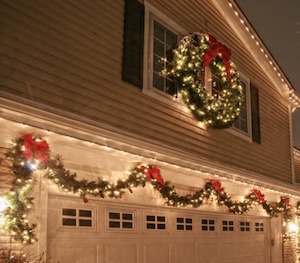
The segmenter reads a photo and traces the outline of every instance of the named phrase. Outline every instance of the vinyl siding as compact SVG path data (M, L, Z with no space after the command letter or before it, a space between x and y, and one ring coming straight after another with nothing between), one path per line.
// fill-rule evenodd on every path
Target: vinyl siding
M300 156L295 156L294 159L295 176L295 181L296 183L300 183Z
M170 146L182 151L220 163L234 166L286 182L291 182L291 154L289 138L289 116L288 107L259 66L252 58L230 27L226 23L210 1L148 1L189 32L196 31L209 31L232 49L232 58L239 70L248 76L259 90L261 137L261 144L251 143L226 131L200 129L194 119L172 107L143 94L141 90L121 80L124 6L123 0L86 1L82 0L72 1L40 1L0 0L0 90L91 119L100 123L104 123L155 141L160 145Z

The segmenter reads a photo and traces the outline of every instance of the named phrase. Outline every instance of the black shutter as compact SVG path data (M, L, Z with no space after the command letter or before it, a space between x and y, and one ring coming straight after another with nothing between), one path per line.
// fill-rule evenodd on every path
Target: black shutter
M257 143L261 143L260 128L260 124L259 105L259 97L258 88L256 87L251 83L250 85L251 103L251 108L252 126L252 140Z
M144 37L144 5L136 0L125 0L124 28L123 47L123 58L122 79L138 87L142 88L143 78L143 59Z

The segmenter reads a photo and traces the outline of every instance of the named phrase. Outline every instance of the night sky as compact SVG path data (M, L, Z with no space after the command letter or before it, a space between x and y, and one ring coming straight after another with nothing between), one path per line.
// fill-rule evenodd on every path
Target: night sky
M296 0L235 0L246 17L262 40L289 80L295 89L300 93L300 1ZM300 149L300 109L297 109L293 114L293 126L294 146Z

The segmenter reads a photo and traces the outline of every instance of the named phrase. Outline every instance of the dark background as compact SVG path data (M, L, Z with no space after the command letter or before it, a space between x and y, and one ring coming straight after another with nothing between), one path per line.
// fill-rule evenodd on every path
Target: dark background
M270 52L295 89L300 93L300 0L234 0L238 5ZM300 107L293 114L293 130L294 146L300 149Z

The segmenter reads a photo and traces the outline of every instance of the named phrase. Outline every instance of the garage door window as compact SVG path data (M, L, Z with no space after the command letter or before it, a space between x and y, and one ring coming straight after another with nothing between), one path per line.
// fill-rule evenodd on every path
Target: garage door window
M166 218L165 216L147 215L146 216L146 229L151 230L149 229L158 230L165 230L166 228Z
M202 219L201 222L201 230L204 231L215 231L215 220L211 219Z
M134 217L133 213L125 212L121 212L109 211L108 214L108 228L111 229L123 229L132 230L134 227Z
M240 221L240 231L243 232L250 232L250 222L248 222Z
M264 230L264 223L262 222L255 222L255 231L258 232L263 232Z
M80 209L66 208L62 208L62 225L64 226L83 227L92 227L92 210Z
M223 220L222 223L222 228L223 232L230 232L234 231L234 222L232 221Z
M177 216L176 223L176 229L180 231L192 231L193 229L193 220L192 218L178 217Z

